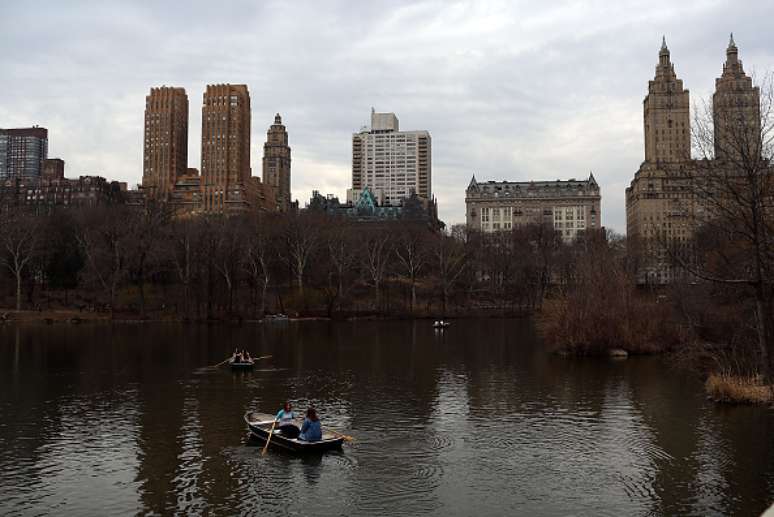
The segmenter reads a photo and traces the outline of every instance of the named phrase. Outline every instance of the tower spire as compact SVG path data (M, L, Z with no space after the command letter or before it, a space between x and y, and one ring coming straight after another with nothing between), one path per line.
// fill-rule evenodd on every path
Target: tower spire
M662 42L661 47L659 53L659 67L671 68L670 56L670 52L666 43L665 34L662 38Z
M724 70L729 69L735 73L737 72L736 68L739 68L741 71L741 63L738 59L738 49L736 45L733 37L733 33L730 34L729 43L726 52L727 60L724 66Z
M662 36L661 46L653 80L648 82L648 94L644 101L645 143L645 160L649 162L678 162L690 156L690 144L687 135L689 127L689 92L683 88L683 83L676 75L665 36Z

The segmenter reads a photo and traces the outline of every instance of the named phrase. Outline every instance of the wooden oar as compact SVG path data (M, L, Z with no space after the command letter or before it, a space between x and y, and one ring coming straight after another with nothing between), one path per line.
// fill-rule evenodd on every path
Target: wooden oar
M342 438L346 441L350 442L355 440L354 437L340 433L336 431L329 429L327 429L328 432L333 434Z
M215 368L220 366L231 360L233 356L230 356L223 361L215 365L211 366L211 368Z
M261 453L261 455L265 455L267 451L271 438L273 435L273 431L274 431L277 420L275 419L272 424L272 426L268 437L265 445Z

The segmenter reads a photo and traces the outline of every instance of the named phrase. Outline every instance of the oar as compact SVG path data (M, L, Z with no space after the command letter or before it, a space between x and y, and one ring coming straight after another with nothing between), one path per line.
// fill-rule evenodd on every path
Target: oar
M219 367L220 366L224 364L232 359L232 356L230 356L223 361L215 365L211 366L211 368Z
M276 418L272 424L272 426L268 437L265 445L261 453L263 455L265 455L267 451L275 426L277 422Z
M350 442L355 440L354 437L340 433L336 431L329 429L327 429L327 431L333 434L342 438L346 441Z

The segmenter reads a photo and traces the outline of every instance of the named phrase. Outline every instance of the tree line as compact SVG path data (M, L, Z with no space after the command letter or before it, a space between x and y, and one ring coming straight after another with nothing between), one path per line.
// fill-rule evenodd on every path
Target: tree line
M259 318L272 313L331 316L360 314L421 315L451 315L468 311L529 312L541 306L551 283L560 277L564 262L571 256L567 246L550 226L532 225L494 234L470 233L460 224L445 233L420 222L392 221L366 223L312 211L284 214L210 215L175 217L164 204L151 204L141 207L119 205L63 209L42 215L21 210L0 213L2 304L8 308L45 310L71 308L144 318L162 315L188 319Z

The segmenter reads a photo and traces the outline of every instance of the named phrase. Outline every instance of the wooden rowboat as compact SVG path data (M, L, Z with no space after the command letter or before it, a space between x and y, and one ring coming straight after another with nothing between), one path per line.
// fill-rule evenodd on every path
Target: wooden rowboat
M248 370L254 368L254 360L250 359L252 360L246 361L234 361L232 360L228 362L232 370Z
M283 436L279 430L275 429L270 442L270 446L298 453L317 452L341 448L344 440L342 436L328 432L323 430L322 440L309 442L295 438L291 439ZM274 421L274 415L267 414L256 412L249 412L244 415L244 419L247 424L252 436L263 442L267 440Z

